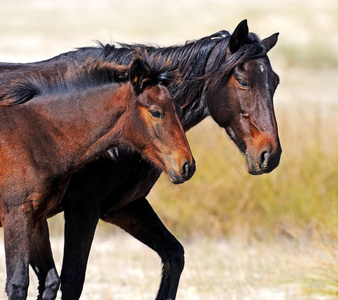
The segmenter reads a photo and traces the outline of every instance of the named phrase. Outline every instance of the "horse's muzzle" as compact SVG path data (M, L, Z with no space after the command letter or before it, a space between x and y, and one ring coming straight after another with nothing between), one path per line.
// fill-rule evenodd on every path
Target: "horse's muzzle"
M254 175L260 175L265 173L269 173L275 169L279 164L282 150L280 149L276 151L274 151L262 150L259 154L256 160L247 152L245 153L246 159L246 167L249 174Z

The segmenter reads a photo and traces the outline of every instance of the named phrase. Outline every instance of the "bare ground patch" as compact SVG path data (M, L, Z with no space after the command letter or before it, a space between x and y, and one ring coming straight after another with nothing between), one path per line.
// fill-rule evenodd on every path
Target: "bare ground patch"
M337 266L337 256L332 251L332 245L328 248L322 243L316 245L306 241L291 241L286 239L274 244L258 243L246 244L237 239L227 240L213 240L203 239L183 242L185 249L186 265L181 278L177 299L198 300L218 299L289 300L336 299L337 294L330 295L329 290L334 291L334 283L329 281L337 278L333 268ZM160 279L161 263L156 253L126 234L120 233L109 235L100 233L100 228L93 245L88 268L84 291L81 299L85 300L106 299L104 300L154 299L156 294ZM59 272L62 258L63 239L53 237L52 242L53 251ZM0 253L0 282L1 289L0 298L5 299L4 287L5 285L4 252L2 247ZM30 275L29 300L36 299L37 281L32 270Z

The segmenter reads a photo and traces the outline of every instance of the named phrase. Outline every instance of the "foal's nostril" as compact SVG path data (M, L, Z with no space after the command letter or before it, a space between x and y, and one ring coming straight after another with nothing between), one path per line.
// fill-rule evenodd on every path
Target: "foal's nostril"
M187 180L194 174L195 170L195 165L190 163L191 162L187 161L183 163L182 170L181 174L184 179L185 177L185 180Z
M181 173L183 177L187 177L187 176L189 173L189 162L185 162L182 167L182 173Z

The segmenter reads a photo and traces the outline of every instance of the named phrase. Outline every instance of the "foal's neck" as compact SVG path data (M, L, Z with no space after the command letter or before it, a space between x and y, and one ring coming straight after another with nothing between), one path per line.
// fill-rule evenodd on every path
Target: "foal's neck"
M51 95L46 98L32 102L31 106L42 118L46 127L45 130L54 136L55 144L58 153L56 153L67 166L69 168L75 170L111 147L123 144L125 140L122 133L125 122L126 114L130 101L128 101L132 92L130 85L123 85L111 84L102 87L89 89L84 91L61 95Z

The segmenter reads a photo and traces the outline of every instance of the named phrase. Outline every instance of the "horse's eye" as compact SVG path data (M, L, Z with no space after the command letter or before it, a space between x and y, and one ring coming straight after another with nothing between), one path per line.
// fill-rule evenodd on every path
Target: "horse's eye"
M249 87L246 81L245 81L241 79L240 79L236 81L238 82L238 83L241 88L248 89Z
M163 115L159 110L153 109L149 111L152 116L152 117L160 119L163 118Z

